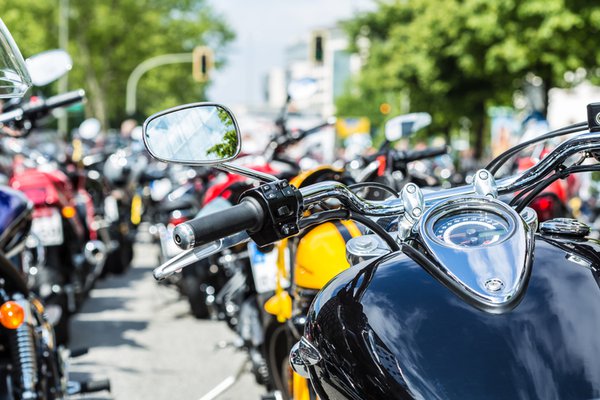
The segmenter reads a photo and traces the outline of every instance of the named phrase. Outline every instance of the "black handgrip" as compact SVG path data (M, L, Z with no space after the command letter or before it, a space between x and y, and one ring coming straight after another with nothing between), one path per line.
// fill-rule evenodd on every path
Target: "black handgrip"
M81 383L81 389L80 393L82 394L86 393L90 393L102 391L106 391L111 392L111 387L110 382L107 378L102 380L90 381Z
M199 217L187 222L182 223L176 226L173 233L173 237L176 244L183 249L188 249L202 245L246 230L250 231L254 231L262 227L264 220L264 212L260 204L254 198L244 198L239 204L223 210L207 215Z
M13 110L3 113L0 114L0 124L6 124L13 121L20 120L23 116L23 110L20 108L16 108L18 109Z
M47 109L51 109L61 107L80 102L85 98L85 91L82 89L77 90L53 96L45 100L45 105Z
M0 114L0 123L7 123L25 118L31 115L34 115L40 113L45 113L55 108L62 107L82 101L85 97L85 91L82 89L77 90L53 96L47 99L40 99L24 104L20 107L8 112Z
M397 161L409 162L429 158L431 158L446 154L448 153L448 146L442 146L440 147L433 147L422 150L411 150L404 152L397 153L393 158Z

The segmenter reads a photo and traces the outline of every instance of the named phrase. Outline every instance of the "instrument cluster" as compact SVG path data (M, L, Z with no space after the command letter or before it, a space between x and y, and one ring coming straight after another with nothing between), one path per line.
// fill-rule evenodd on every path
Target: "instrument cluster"
M478 248L502 243L513 235L515 231L515 221L503 208L498 206L498 202L488 201L484 198L464 198L435 207L425 220L425 233L429 239L448 247L463 248Z

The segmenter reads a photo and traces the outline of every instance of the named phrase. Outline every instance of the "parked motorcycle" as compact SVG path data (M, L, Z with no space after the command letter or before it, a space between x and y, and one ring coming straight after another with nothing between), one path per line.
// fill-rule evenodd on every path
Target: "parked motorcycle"
M279 363L269 356L275 350L268 348L280 340L276 337L280 332L275 316L264 309L265 304L273 294L277 287L272 261L278 252L271 249L259 249L251 245L227 249L184 270L178 283L182 284L183 293L188 297L194 315L199 316L213 315L226 322L239 336L239 346L246 350L252 363L252 370L258 382L265 385L269 391L280 386L279 379L273 372L272 363ZM263 157L244 156L236 165L248 165L261 173L283 176L292 176L298 173L298 161L287 157L285 150L289 147L331 125L331 120L310 129L278 132L269 143ZM218 174L207 182L203 198L203 207L199 215L204 215L228 207L237 202L243 192L253 187L253 182L246 177L231 173L229 174ZM289 350L284 341L282 347L277 344L277 351L283 355L287 354Z
M72 166L70 174L75 185L84 188L91 198L95 212L100 218L96 218L94 226L103 228L99 236L105 245L107 253L103 274L108 273L120 274L126 270L133 257L133 245L135 238L135 232L131 220L131 202L127 191L114 183L115 179L109 179L112 175L105 175L103 170L105 165L111 157L111 149L104 146L96 146L97 141L101 139L101 129L100 122L94 119L87 119L80 126L72 143L71 156Z
M21 193L2 185L0 192L0 299L0 367L3 372L0 381L0 397L10 399L59 399L71 394L83 393L109 389L109 382L69 382L64 355L56 343L53 329L46 317L44 306L35 294L29 290L24 269L28 266L26 257L18 257L25 250L32 222L33 204ZM3 83L0 93L2 99L22 96L30 85L30 80L19 51L5 26L0 19L0 77ZM44 108L65 101L64 96L60 101L51 99L41 104L29 105L12 111L12 116L26 116L32 112L43 112ZM0 118L6 124L14 120L2 114Z
M106 244L100 240L93 202L85 187L85 183L77 177L73 181L64 167L65 160L56 157L64 155L64 150L57 143L46 153L29 148L24 142L6 145L4 150L15 153L10 186L23 192L35 205L32 230L45 249L45 267L37 270L34 280L34 289L49 307L58 342L66 343L69 337L68 322L69 315L73 313L102 271L106 257ZM47 99L37 96L23 102L12 101L0 116L2 123L10 126L11 136L25 136L35 129L40 120L48 116L54 109L82 101L85 93L80 90L51 97ZM70 59L66 53L56 50L42 53L29 59L28 64L35 83L46 84L59 78L71 68ZM53 67L44 70L44 65Z
M600 387L597 377L596 332L600 327L600 313L596 270L600 264L600 243L585 238L590 228L572 219L553 219L539 224L535 212L526 205L552 181L579 172L600 170L600 166L567 162L575 156L589 159L600 151L600 125L596 121L600 104L588 106L589 120L539 137L539 142L554 136L590 130L559 145L539 163L523 173L496 181L490 171L478 170L471 185L423 194L417 184L406 184L399 197L379 202L363 200L339 182L323 182L298 189L281 180L270 179L257 188L246 192L238 205L178 226L174 241L192 243L194 247L154 271L155 278L163 278L199 259L251 239L261 246L298 234L303 229L332 220L353 219L366 225L373 234L352 239L366 241L359 246L347 246L347 256L352 266L333 279L317 294L310 308L303 337L291 352L290 361L295 371L309 379L320 399L436 398L594 398ZM235 119L224 107L212 104L195 104L168 110L150 117L145 124L145 142L151 154L164 160L229 168L227 162L240 151ZM172 122L199 113L209 125L169 129ZM333 198L339 205L305 217L304 211ZM497 197L519 191L527 193L508 204ZM393 225L380 226L378 219L395 217ZM187 144L178 147L164 146L167 142Z
M353 221L342 220L324 223L304 230L301 234L278 243L278 256L291 254L290 273L278 266L286 260L277 260L279 279L292 280L291 286L286 291L279 287L274 297L267 302L267 310L275 314L282 325L275 327L278 336L272 335L271 368L272 374L276 376L277 388L284 398L297 399L309 399L315 395L305 378L292 372L288 363L288 356L293 344L300 340L308 314L309 307L317 293L335 276L350 266L346 256L346 246L350 243L362 243L362 239L352 240L362 235L364 226ZM386 125L386 138L389 142L370 158L371 162L362 169L368 172L357 176L367 181L355 182L344 178L344 171L323 167L308 171L290 180L290 184L300 189L318 182L335 181L347 184L350 190L368 199L383 199L397 195L395 188L404 186L399 182L407 183L416 180L426 185L433 182L413 177L414 169L407 166L412 162L428 162L430 158L446 154L446 147L417 150L398 151L393 149L392 142L415 133L424 126L411 122L424 114L410 114L392 119L394 123ZM309 213L324 211L316 206ZM387 186L382 182L388 182L392 186ZM363 162L368 158L362 157Z
M368 156L364 156L348 164L357 182L368 182L366 190L361 193L363 197L373 200L382 200L391 194L385 187L394 189L393 194L399 192L405 184L412 182L422 187L428 187L441 186L444 181L441 175L450 178L454 172L448 167L437 176L433 172L437 169L430 165L435 158L447 155L448 151L448 146L430 147L418 150L410 150L404 151L393 148L392 144L400 139L407 138L431 124L431 116L426 113L412 113L395 117L387 122L385 128L385 140L380 147L377 152ZM384 187L377 187L373 182L383 183Z

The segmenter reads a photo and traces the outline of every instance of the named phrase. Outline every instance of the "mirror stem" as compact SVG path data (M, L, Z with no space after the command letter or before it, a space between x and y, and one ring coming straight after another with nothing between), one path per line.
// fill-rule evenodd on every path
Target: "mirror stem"
M272 175L257 171L247 168L228 163L221 163L213 167L220 169L224 171L233 173L245 176L251 178L256 179L263 182L274 182L278 180L278 178Z

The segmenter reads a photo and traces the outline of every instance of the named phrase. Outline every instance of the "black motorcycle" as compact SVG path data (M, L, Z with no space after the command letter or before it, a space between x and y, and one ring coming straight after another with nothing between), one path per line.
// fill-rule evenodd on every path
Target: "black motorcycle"
M251 239L262 246L293 235L310 226L332 220L353 219L368 227L373 234L350 240L347 250L352 266L332 280L313 300L303 337L291 352L290 363L296 372L310 379L316 394L323 399L434 398L595 398L600 390L596 333L600 327L599 277L600 243L586 238L590 228L574 219L556 219L539 224L535 212L526 205L552 181L575 173L600 170L600 164L580 164L600 152L600 103L588 106L589 121L540 136L534 141L589 130L562 143L539 163L523 173L497 180L486 170L476 171L472 185L423 194L416 184L406 184L399 197L377 202L361 199L339 182L321 182L298 190L285 181L264 179L266 183L245 193L238 205L184 224L175 233L175 241L192 241L195 247L155 271L157 278L175 272L190 262ZM230 111L215 104L195 104L168 110L150 117L145 126L145 142L152 156L175 162L211 164L229 170L227 162L239 152L239 135L233 136L238 127ZM192 126L184 139L195 155L173 148L165 148L166 137L184 131L164 129L172 114L188 115L198 112L214 118L205 128ZM334 198L337 206L305 217L303 211ZM496 160L501 164L525 146L517 146ZM207 146L200 143L220 132L221 140ZM508 202L498 200L497 196L518 193ZM352 247L353 240L369 241Z

